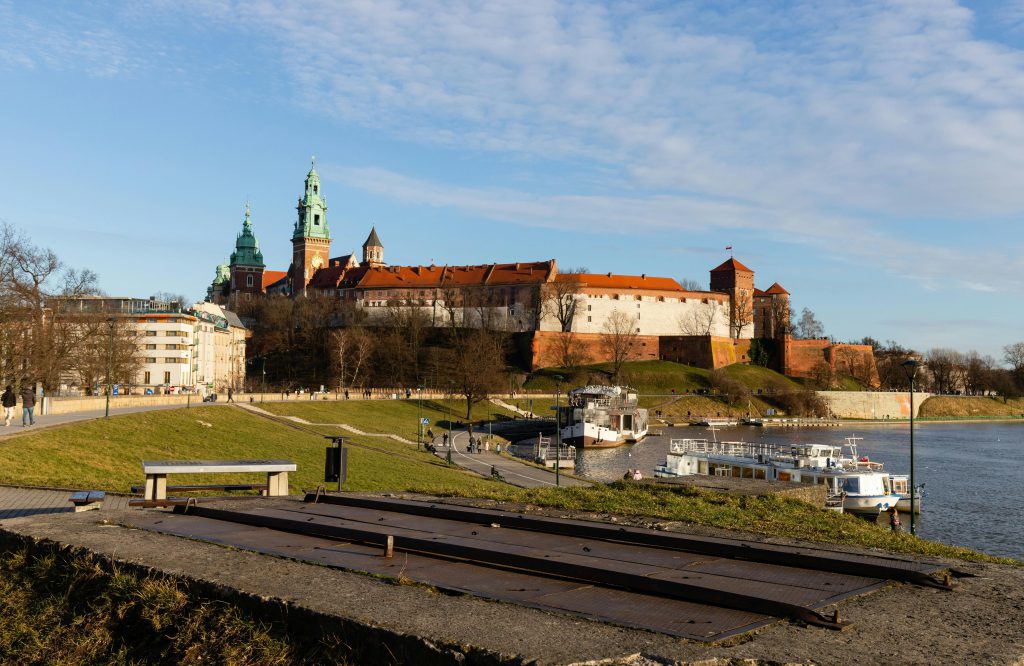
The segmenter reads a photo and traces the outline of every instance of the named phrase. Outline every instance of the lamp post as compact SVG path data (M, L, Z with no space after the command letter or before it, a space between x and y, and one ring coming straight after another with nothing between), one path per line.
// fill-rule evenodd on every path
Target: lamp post
M452 432L451 409L451 404L453 392L452 383L453 382L449 381L449 387L447 404L448 410L448 439L447 462L450 466L452 463L452 450L454 445Z
M556 403L555 407L556 415L556 460L555 465L556 483L556 487L560 487L560 466L561 444L560 413L559 403L560 393L560 386L565 377L559 375L554 375L553 378L556 382Z
M107 366L105 412L105 418L109 419L110 398L112 387L111 378L112 380L112 356L113 348L114 326L116 319L108 316L107 321L109 329L108 344Z
M916 536L915 522L916 496L915 473L914 434L914 384L917 373L921 364L917 361L913 359L909 359L901 363L907 374L909 380L910 396L910 461L909 488L911 497L910 522L910 533Z
M417 393L418 413L418 423L417 446L417 450L420 450L422 445L422 428L423 424L422 419L422 398L421 396L424 386L419 384L416 388Z
M261 399L261 403L265 401L266 387L266 372L265 363L266 359L264 355L261 359L262 363L262 382Z

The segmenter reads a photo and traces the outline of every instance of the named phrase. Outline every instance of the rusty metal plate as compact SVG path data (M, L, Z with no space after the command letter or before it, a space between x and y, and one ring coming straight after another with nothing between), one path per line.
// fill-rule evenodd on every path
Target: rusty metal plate
M677 600L652 597L624 591L494 569L461 562L453 562L412 554L398 553L389 561L378 548L294 534L284 534L265 528L226 524L220 521L185 515L159 516L146 514L134 523L139 528L227 545L256 552L312 562L338 568L394 577L400 576L450 592L459 592L551 611L559 611L594 620L654 631L696 640L713 640L748 631L776 620L769 615L724 609Z

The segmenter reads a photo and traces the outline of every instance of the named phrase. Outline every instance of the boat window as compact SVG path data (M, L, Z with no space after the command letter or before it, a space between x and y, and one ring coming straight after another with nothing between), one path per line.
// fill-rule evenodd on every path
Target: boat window
M842 489L848 493L860 493L860 479L856 477L844 477L842 480Z

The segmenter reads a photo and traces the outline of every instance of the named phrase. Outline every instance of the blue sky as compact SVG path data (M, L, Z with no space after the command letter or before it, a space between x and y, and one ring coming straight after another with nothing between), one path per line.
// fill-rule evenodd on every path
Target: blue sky
M707 271L725 259L727 244L755 273L761 289L778 280L841 341L869 335L922 349L945 345L1000 356L1002 345L1024 339L1024 229L1024 3L886 2L475 2L417 3L326 0L301 3L156 0L130 3L0 2L0 219L20 227L71 264L96 270L107 293L144 296L162 289L201 298L217 264L230 253L247 198L268 268L287 269L295 203L314 153L328 200L334 255L358 248L375 223L390 263L475 263L557 258L561 266L708 280Z

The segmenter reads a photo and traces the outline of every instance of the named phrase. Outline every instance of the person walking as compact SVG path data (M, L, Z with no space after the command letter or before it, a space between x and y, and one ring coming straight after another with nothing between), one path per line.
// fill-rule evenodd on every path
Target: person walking
M232 404L233 400L233 391L232 387L228 387L227 392L227 402Z
M11 385L7 385L5 391L0 397L0 401L4 409L5 427L9 427L13 417L14 409L17 404L17 397Z
M23 389L21 394L23 409L23 427L34 425L34 407L36 402L36 398L35 394L30 386L26 385Z

